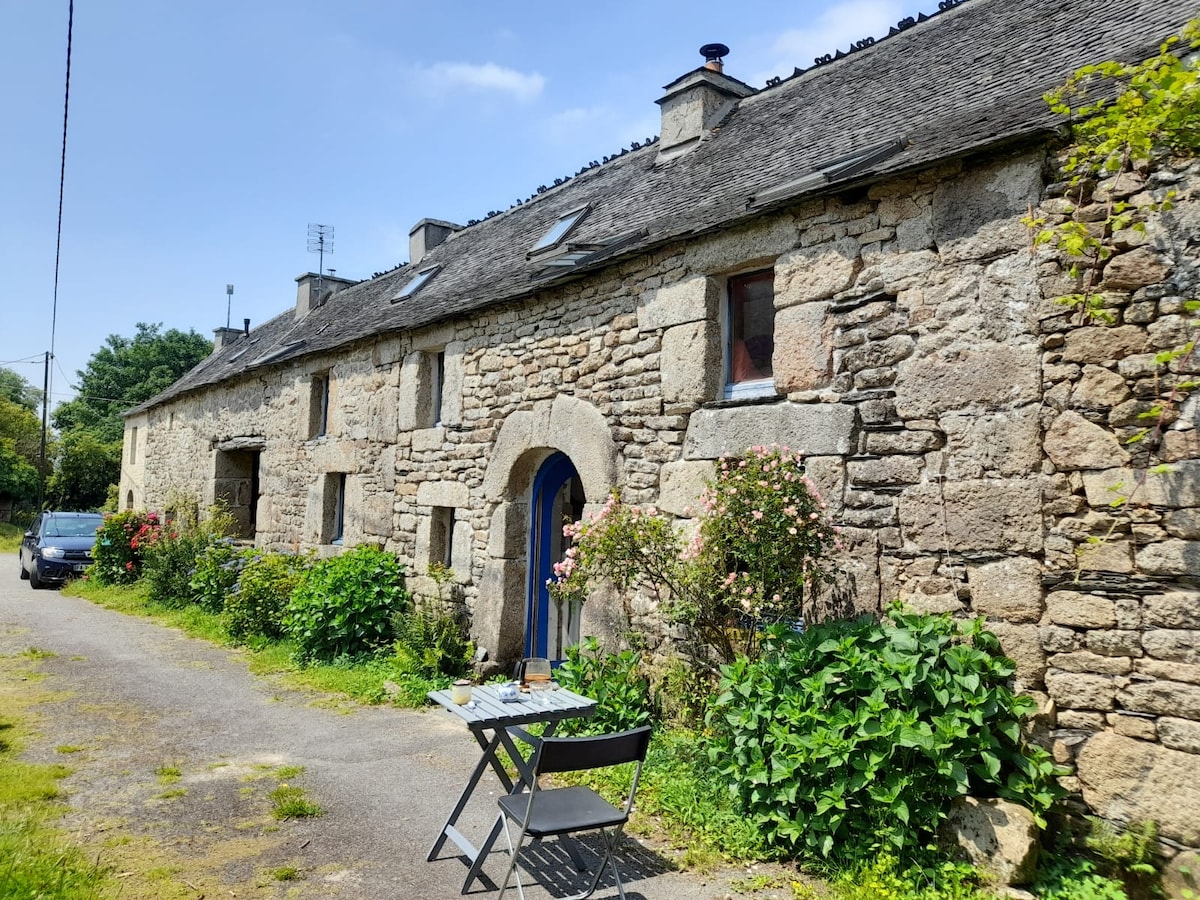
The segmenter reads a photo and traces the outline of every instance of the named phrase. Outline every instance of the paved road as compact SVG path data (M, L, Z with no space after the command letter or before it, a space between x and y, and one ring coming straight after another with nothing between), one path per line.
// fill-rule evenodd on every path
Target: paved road
M478 749L466 729L440 710L422 712L355 706L297 691L248 672L246 657L158 625L18 581L16 557L0 557L0 654L8 658L32 646L54 654L35 663L48 678L20 685L40 697L40 736L28 755L42 761L67 762L75 771L65 782L72 810L66 822L91 846L119 843L129 898L152 895L141 888L166 874L163 897L184 885L184 896L391 898L454 898L466 871L460 856L426 862L428 848L477 758ZM625 871L631 900L727 897L728 879L670 872L662 855L637 847ZM267 793L279 783L278 766L303 766L304 773L288 782L303 787L326 811L320 818L273 822ZM498 783L490 773L464 821L464 830L477 835L491 823ZM578 882L543 877L544 884L526 892L529 899L560 897L581 889ZM299 881L277 881L270 873L284 866L295 866L303 876ZM499 878L506 858L496 852L484 870ZM157 773L169 765L183 776L168 786ZM495 885L475 884L472 896L495 897ZM617 896L610 882L595 897ZM8 666L0 668L0 679L13 677Z

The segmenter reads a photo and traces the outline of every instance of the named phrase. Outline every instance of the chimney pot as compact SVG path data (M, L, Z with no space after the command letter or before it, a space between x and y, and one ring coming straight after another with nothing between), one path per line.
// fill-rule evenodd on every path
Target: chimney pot
M244 318L244 335L248 337L250 332L250 318Z
M723 57L730 52L729 46L719 43L710 43L702 46L699 50L700 54L705 57L705 68L717 72L723 72Z

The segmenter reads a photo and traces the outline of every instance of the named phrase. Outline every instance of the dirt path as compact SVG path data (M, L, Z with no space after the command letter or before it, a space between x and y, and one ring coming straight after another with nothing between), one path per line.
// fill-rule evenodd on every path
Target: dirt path
M65 781L72 809L65 823L93 850L122 870L125 898L226 897L452 898L458 896L465 868L459 858L424 859L432 840L476 760L478 749L466 730L444 713L363 707L292 690L249 673L243 656L146 621L105 610L54 591L33 591L17 578L16 557L1 558L0 617L0 680L17 680L15 657L32 646L50 654L35 665L47 677L18 684L18 689L36 694L39 738L27 755L39 761L69 764L74 773ZM723 898L730 895L729 879L745 872L712 877L671 872L666 858L642 847L625 867L630 900ZM326 811L321 817L278 822L271 818L269 792L284 782L301 788ZM469 834L485 832L492 819L498 782L489 774L463 822ZM526 893L529 898L563 897L580 887L549 880ZM485 869L498 879L505 861L496 853ZM494 886L475 884L473 896L496 896ZM594 896L616 896L612 887Z

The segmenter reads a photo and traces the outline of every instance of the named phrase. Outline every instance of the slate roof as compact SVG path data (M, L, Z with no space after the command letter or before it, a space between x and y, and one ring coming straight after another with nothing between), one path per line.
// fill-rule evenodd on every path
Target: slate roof
M943 0L944 11L855 53L809 69L742 100L732 114L693 151L656 166L657 142L586 171L514 208L457 232L427 254L418 267L403 267L343 290L297 323L290 308L202 362L171 387L131 413L244 373L258 360L289 343L296 345L268 363L277 365L374 336L424 326L544 289L547 285L657 245L763 214L748 203L756 194L795 179L831 161L880 142L906 137L908 147L849 179L858 182L923 167L1007 141L1037 135L1061 124L1040 98L1082 64L1110 59L1135 60L1148 56L1198 11L1193 0L962 0ZM529 249L561 215L589 202L592 210L569 237L572 242L601 244L624 239L607 257L546 280L541 261L526 259ZM395 304L389 301L419 270L435 263L442 268L416 295ZM657 98L647 86L647 105Z

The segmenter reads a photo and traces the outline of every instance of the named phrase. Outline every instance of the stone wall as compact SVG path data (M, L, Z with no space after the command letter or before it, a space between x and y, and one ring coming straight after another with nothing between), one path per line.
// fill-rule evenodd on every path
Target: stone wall
M847 542L839 583L822 601L828 611L875 610L897 596L916 608L985 616L1018 666L1018 685L1041 698L1046 738L1061 761L1079 768L1067 782L1102 814L1159 819L1169 839L1196 844L1200 801L1180 779L1200 754L1200 454L1194 401L1184 406L1157 447L1124 444L1167 377L1154 354L1185 339L1182 297L1195 295L1196 171L1163 172L1147 183L1102 186L1102 191L1179 190L1175 209L1123 239L1104 276L1113 323L1084 322L1053 299L1076 288L1053 251L1034 246L1023 217L1034 208L1052 219L1068 212L1041 148L965 161L772 213L743 226L671 245L574 282L460 320L249 373L238 381L153 408L147 413L144 482L130 487L152 507L174 489L211 501L220 447L261 440L258 542L267 546L336 548L322 543L330 476L346 475L346 545L378 541L399 554L419 575L428 564L433 510L455 508L454 568L481 642L502 657L517 652L523 621L528 508L533 472L553 449L568 453L584 476L588 504L602 503L608 490L685 518L718 456L773 441L801 452ZM774 267L777 396L740 403L722 401L722 308L729 275ZM329 374L330 412L326 436L310 437L312 376ZM444 353L444 397L440 422L430 421L431 358ZM598 600L585 605L585 630L617 630L616 611ZM634 627L659 635L663 626L649 605L639 607ZM1136 486L1131 503L1114 509L1113 494ZM1142 480L1138 474L1162 460L1172 469Z

